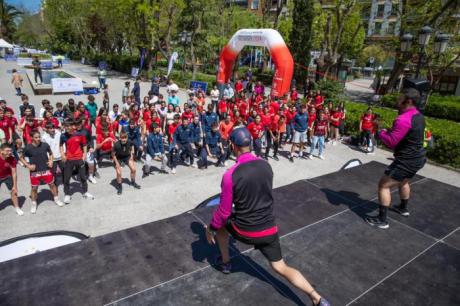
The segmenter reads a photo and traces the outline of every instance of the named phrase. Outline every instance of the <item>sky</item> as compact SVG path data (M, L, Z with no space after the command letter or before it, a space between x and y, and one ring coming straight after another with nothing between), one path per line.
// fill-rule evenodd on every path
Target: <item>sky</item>
M18 7L19 8L24 8L31 12L38 12L40 8L41 0L6 0L7 3Z

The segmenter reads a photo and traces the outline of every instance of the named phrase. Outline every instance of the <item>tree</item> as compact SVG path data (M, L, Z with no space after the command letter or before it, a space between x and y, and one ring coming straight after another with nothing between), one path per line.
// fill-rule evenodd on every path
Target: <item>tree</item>
M308 76L308 69L310 61L310 54L312 43L311 39L312 35L312 24L314 17L313 0L295 0L294 5L292 19L292 26L289 38L290 49L293 55L294 61L297 65L295 68L295 79L300 82L303 82Z
M16 19L22 15L22 12L18 10L14 6L7 4L5 0L0 0L0 38L12 39L13 35L16 30Z

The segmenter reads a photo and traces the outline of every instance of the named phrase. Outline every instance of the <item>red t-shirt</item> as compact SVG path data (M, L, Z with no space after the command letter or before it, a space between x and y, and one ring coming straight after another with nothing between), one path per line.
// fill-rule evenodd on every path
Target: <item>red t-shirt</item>
M279 120L280 116L279 115L275 115L271 117L270 130L273 132L279 132L279 128L280 128L279 124Z
M12 176L12 168L16 168L17 162L13 156L10 156L5 159L4 160L1 156L0 159L0 179L3 179Z
M60 144L63 145L65 144L66 148L66 156L67 160L78 160L82 159L83 155L83 147L86 146L86 138L84 134L80 132L76 132L73 134L65 133L61 135Z
M240 114L245 115L247 114L248 107L248 103L246 101L242 100L241 101L238 105L238 109L240 113Z
M23 139L25 144L29 144L32 142L32 138L30 134L32 131L38 129L39 125L38 120L34 119L32 126L27 123L25 125L23 132Z
M227 111L227 104L225 100L222 100L218 102L218 109L220 114L228 112Z
M321 95L317 95L314 99L315 103L315 108L318 109L318 110L323 108L324 99Z
M188 122L192 122L194 117L193 111L192 113L191 111L189 112L186 111L182 113L181 118L182 119L186 118L190 121Z
M108 132L110 133L106 136L99 134L96 137L96 144L100 144L106 139L112 139L115 141L117 140L113 134L114 133ZM100 149L104 152L106 152L111 151L113 146L113 142L109 141L107 141L102 145Z
M221 121L219 125L219 129L222 139L227 140L228 140L231 132L232 132L234 123L231 120L228 124L224 121Z
M274 102L274 101L270 103L270 113L274 114L278 113L280 108L280 104L276 102Z
M145 121L146 127L146 128L149 132L149 133L153 132L152 125L152 123L156 123L160 128L161 126L161 121L159 117L155 117L157 118L151 118Z
M340 125L341 120L342 116L342 113L339 111L335 111L337 112L333 112L331 116L331 119L338 119L340 120L336 121L331 120L330 123L331 121L331 125L335 126L333 127L339 127Z
M369 131L373 131L374 125L373 121L375 120L375 115L373 114L364 114L361 118L361 126L362 130Z
M10 125L10 120L8 118L4 117L4 118L0 120L0 129L4 130L5 138L7 141L10 137L10 133L9 131Z
M309 113L308 116L309 118L308 123L308 127L311 129L313 125L313 124L316 120L317 116L316 112L312 113Z
M291 101L296 101L298 97L298 92L296 91L292 91L290 97Z
M142 117L145 122L147 120L150 119L151 115L150 116L150 111L149 109L145 109L143 112Z
M8 119L10 127L11 128L13 133L16 131L16 127L18 126L18 119L17 121L16 117L10 117L12 118L4 117Z
M268 114L261 113L259 114L261 118L261 124L264 125L262 126L268 128L269 127L271 123L271 119L272 119L270 114L266 113Z
M56 128L60 127L59 126L59 122L57 118L53 117L50 118L42 121L41 127L44 129L46 128L46 124L49 122L53 123L53 126Z
M285 111L286 123L288 124L292 123L293 120L296 114L296 112L294 111L287 110Z
M263 127L262 123L256 124L255 120L254 122L253 120L247 127L253 138L254 139L259 139L260 137L260 133L264 131L264 125Z
M315 124L314 131L314 135L317 136L323 136L326 134L327 124L328 126L328 122L325 118L324 120L317 120Z
M180 124L178 123L172 122L174 123L171 123L168 127L169 137L169 141L171 144L173 139L174 133L175 131Z

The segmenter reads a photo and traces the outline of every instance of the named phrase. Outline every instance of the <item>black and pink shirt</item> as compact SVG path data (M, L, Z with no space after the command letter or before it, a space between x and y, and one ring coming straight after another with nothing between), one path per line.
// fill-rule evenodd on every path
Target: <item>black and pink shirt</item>
M245 236L254 238L268 236L277 233L277 227L275 224L275 218L273 214L273 201L272 190L273 174L270 164L248 152L239 156L235 165L228 169L224 175L222 180L221 187L220 204L214 213L210 227L214 230L220 229L226 225L228 219L232 215L233 226L238 233Z

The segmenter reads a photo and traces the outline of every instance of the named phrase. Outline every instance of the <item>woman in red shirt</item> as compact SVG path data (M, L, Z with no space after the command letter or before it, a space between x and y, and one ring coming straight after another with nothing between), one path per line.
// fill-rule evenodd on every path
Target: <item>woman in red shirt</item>
M54 117L52 112L48 110L46 110L44 114L44 118L42 122L41 123L41 128L44 129L45 129L47 123L50 122L52 123L55 129L57 129L60 127L60 123L58 119Z
M309 110L308 118L308 133L307 135L308 139L308 143L311 144L313 136L313 125L317 118L317 113L315 108L314 107Z
M288 109L284 112L284 114L286 118L286 143L292 143L292 141L294 134L294 122L293 120L296 114L295 105L291 104Z
M261 119L260 115L256 115L254 121L250 123L247 127L253 139L253 148L255 152L256 156L260 157L262 148L261 142L261 138L263 135L265 130L263 124L261 123Z
M323 109L324 99L325 98L321 95L321 91L319 90L318 90L314 99L315 107L318 111L319 110Z
M372 139L373 139L375 130L374 129L376 116L373 112L371 107L369 107L366 112L366 113L362 115L359 126L360 136L360 142L363 146L363 150L367 151L368 148Z
M225 99L221 99L218 103L218 113L220 120L223 120L224 116L228 113L228 108L227 101Z
M340 110L339 110L337 106L336 105L333 109L333 111L330 117L331 132L332 144L335 145L336 143L336 141L338 141L340 137L339 133L339 129L341 122L342 114Z

